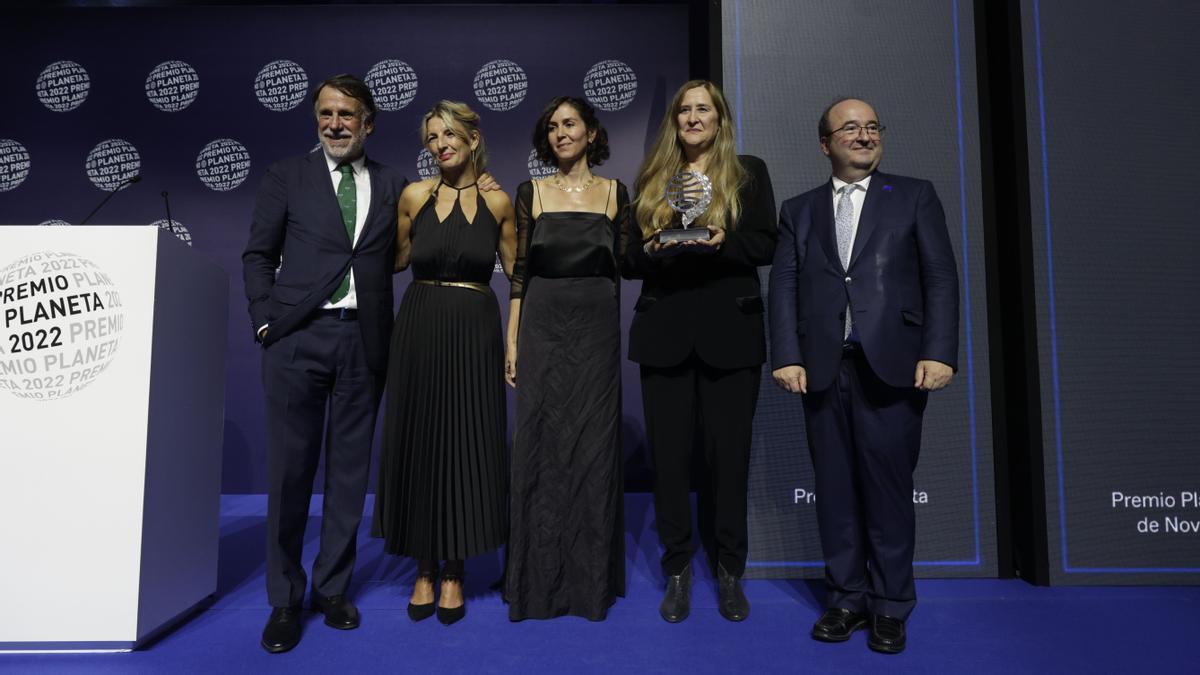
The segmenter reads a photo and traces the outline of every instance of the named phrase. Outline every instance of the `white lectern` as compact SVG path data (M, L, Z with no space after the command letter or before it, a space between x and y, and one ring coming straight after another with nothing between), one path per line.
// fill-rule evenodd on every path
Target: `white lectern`
M0 650L129 650L192 609L216 590L228 296L228 275L170 234L153 226L98 226L76 227L0 226L0 600Z

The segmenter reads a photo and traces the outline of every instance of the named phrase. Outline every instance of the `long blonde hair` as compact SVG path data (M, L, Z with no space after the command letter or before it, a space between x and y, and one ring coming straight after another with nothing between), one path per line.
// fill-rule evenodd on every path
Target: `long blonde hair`
M470 143L473 137L478 138L478 145L472 152L470 159L471 165L477 177L485 172L488 158L484 138L479 126L480 116L463 102L441 100L436 103L423 115L420 128L421 145L427 149L428 124L436 116L446 127L454 131Z
M675 213L662 197L669 178L685 169L687 161L682 145L678 139L678 114L682 99L688 90L698 88L706 89L712 99L718 116L718 126L709 155L706 171L714 190L711 204L705 214L696 221L697 225L717 229L734 228L740 214L741 207L738 190L748 178L737 157L732 117L727 102L720 89L714 83L704 80L691 80L682 85L677 91L661 123L654 145L642 164L635 182L637 197L635 204L635 216L645 238L649 237L656 229L670 227Z

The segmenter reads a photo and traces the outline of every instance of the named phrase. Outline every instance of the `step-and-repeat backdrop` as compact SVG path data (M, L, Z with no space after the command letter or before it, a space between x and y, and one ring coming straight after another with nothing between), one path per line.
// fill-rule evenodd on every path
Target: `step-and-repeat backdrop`
M546 102L557 95L585 96L609 132L612 158L596 171L631 185L647 143L657 129L669 97L688 76L687 10L681 6L425 6L181 7L172 8L24 10L6 14L2 31L10 58L0 61L8 113L0 122L0 223L76 227L105 196L136 175L141 180L118 191L91 224L159 224L221 266L231 278L223 491L265 493L266 479L259 347L252 340L241 280L241 259L258 185L271 162L318 149L311 98L315 84L335 73L355 72L372 86L380 111L367 153L414 179L434 175L437 167L418 139L420 116L442 98L464 101L481 114L493 173L511 195L522 181L554 171L532 156L531 129ZM630 484L649 488L637 370L629 363L624 372L625 446ZM627 328L639 285L627 282L623 290L623 322ZM508 281L498 270L492 285L499 297L507 298ZM397 298L401 297L411 274L396 275ZM11 389L0 397L35 395Z

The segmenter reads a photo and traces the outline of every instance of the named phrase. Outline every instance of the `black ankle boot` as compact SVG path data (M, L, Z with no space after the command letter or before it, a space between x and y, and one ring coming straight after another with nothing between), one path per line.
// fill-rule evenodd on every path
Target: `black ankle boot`
M719 564L718 571L719 611L722 616L731 621L737 622L745 620L748 616L750 609L748 601L743 592L739 578L728 573L723 566Z
M663 600L660 606L660 614L664 620L670 623L677 623L686 619L690 612L690 594L692 577L689 563L678 575L668 575L666 589Z

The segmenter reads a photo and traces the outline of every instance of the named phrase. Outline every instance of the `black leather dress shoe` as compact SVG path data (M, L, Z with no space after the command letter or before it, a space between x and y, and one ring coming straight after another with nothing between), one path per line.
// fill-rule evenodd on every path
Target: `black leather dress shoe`
M868 620L865 615L841 608L828 608L813 626L811 634L814 639L826 642L843 642L849 639L855 631L866 626Z
M325 615L324 623L328 626L341 630L348 630L357 628L360 624L360 616L356 607L344 596L338 595L326 597L313 593L312 600L313 609Z
M906 645L906 632L904 620L882 615L874 615L872 619L870 636L868 640L868 647L877 652L889 654L897 654L903 651Z
M744 594L739 578L728 573L722 565L718 564L718 581L719 611L721 615L729 621L739 622L747 619L750 609L749 602Z
M302 612L299 606L290 607L273 608L268 621L262 633L261 645L268 653L279 653L288 651L298 644L301 637L301 620Z
M660 606L660 614L664 620L670 623L677 623L686 619L690 612L690 594L692 577L689 563L679 575L668 575L666 589L663 600Z

